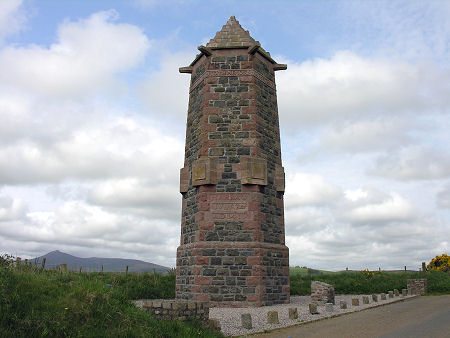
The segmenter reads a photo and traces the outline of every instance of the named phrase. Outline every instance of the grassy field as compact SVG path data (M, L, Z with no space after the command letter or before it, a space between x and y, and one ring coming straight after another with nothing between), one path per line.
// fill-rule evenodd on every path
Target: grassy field
M56 270L42 271L33 266L23 266L18 269L7 267L4 261L0 267L0 337L158 337L223 337L222 335L202 328L199 323L189 323L174 321L158 321L134 306L128 299L147 298L174 298L174 288L175 280L173 275L131 274L127 275L114 273L74 273L62 274Z
M401 273L379 272L350 272L329 273L324 273L316 275L302 274L290 274L291 295L309 295L311 290L311 281L316 280L325 282L333 285L335 289L335 294L363 294L380 293L395 289L401 289L406 288L406 280L413 278L427 278L428 282L428 292L432 294L446 293L450 293L450 274L443 272L434 271L423 273L419 272L415 273Z
M197 323L188 323L173 321L157 321L148 314L135 307L129 300L136 299L174 298L175 278L173 274L164 275L156 274L84 273L71 272L63 274L55 270L41 270L34 266L12 267L8 260L0 259L0 337L96 337L100 336L127 337L222 337L222 335L203 328ZM318 270L310 271L306 268L292 268L290 278L292 295L310 295L311 280L319 280L334 285L336 294L365 294L386 292L389 290L406 288L406 279L411 278L428 278L428 291L433 294L450 293L450 274L442 272L412 273L364 272L325 272Z

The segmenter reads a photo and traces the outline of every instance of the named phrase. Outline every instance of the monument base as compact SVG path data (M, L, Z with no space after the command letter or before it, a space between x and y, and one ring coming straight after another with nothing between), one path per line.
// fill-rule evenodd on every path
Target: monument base
M210 307L248 307L265 306L289 303L290 299L289 272L289 250L285 245L256 242L197 242L179 246L177 250L176 298L182 300L206 301L210 303Z

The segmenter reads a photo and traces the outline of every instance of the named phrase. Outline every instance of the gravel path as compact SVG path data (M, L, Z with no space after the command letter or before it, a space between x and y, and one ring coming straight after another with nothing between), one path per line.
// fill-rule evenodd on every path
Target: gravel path
M373 302L370 294L369 297L369 304L362 304L363 295L336 295L335 300L336 305L333 306L333 312L326 311L325 306L318 306L318 314L313 315L309 313L310 296L292 296L290 304L277 305L254 308L211 308L209 315L210 319L216 319L220 322L222 332L228 336L236 336L262 332L269 330L291 326L324 318L335 316L340 314L353 312L368 308L391 303L417 296L399 296L392 298L387 297L387 300L381 300L378 294L378 302ZM245 329L241 326L241 314L246 313L251 314L253 328L249 330ZM267 324L267 313L270 311L278 311L279 324ZM299 318L294 320L289 319L288 308L297 308ZM351 306L352 298L359 298L360 306ZM339 305L341 300L347 301L347 309L340 309Z

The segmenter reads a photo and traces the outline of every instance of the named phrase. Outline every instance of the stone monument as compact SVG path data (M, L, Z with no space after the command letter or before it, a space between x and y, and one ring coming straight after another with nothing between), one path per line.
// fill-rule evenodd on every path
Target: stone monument
M180 72L191 74L187 122L184 166L180 171L180 190L182 197L181 241L177 251L176 288L176 299L207 301L213 306L245 307L289 303L289 253L285 243L283 199L285 180L282 166L275 80L274 71L287 69L286 65L276 63L269 54L241 26L233 15L218 33L204 46L197 47L200 52L189 66L180 68Z

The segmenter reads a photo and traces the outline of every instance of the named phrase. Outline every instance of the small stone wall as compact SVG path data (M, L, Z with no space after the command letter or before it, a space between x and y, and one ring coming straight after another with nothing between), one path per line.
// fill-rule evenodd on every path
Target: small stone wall
M421 294L425 294L427 291L427 279L423 278L425 279L407 279L407 285L408 293L411 295Z
M175 300L169 300L153 299L151 300L137 300L133 302L136 306L152 314L156 319L173 320L179 320L183 321L188 320L198 320L206 324L209 318L209 303L206 302Z
M331 285L323 282L317 281L312 281L311 284L311 303L315 304L324 305L327 303L330 303L335 304L335 300L334 287Z

